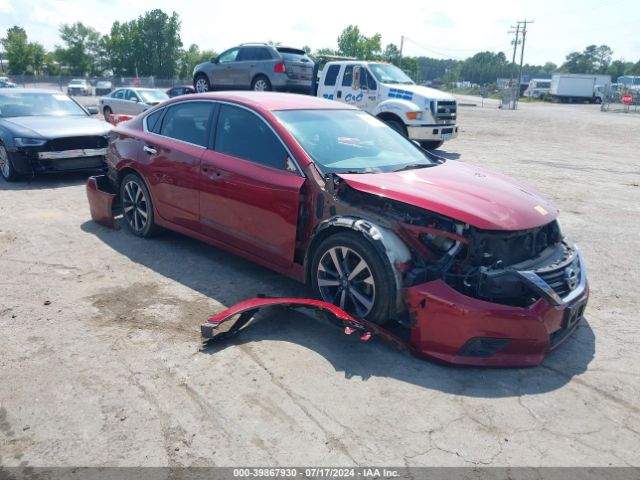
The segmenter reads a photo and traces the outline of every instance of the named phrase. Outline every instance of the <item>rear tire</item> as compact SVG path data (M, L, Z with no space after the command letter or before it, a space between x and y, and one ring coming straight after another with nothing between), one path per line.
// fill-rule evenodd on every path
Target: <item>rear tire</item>
M194 87L197 93L202 93L207 92L211 90L211 86L209 80L205 74L198 74L194 79Z
M444 141L421 141L419 142L421 146L421 147L427 150L434 150L440 148L444 143Z
M4 145L0 144L0 173L6 182L14 182L19 180L23 177L16 171L9 154Z
M362 235L350 232L344 232L332 235L322 241L313 253L310 274L311 285L317 298L336 305L356 317L364 318L378 324L389 322L395 302L396 291L394 278L388 260Z
M123 211L123 218L128 228L134 235L145 238L151 237L157 234L159 229L154 222L154 209L149 191L145 183L139 175L130 173L125 176L120 185L120 200Z
M266 76L262 75L257 75L253 80L251 84L251 89L255 91L272 91L272 86L269 80Z

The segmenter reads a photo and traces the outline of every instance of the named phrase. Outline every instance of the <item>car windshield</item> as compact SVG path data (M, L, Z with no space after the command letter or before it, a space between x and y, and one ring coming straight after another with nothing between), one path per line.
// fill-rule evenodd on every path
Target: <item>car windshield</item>
M85 83L85 81L80 79L74 79L69 83L72 85L84 85Z
M412 142L373 116L358 110L335 110L290 110L273 112L285 127L296 139L311 157L321 173L377 173L432 166L438 164Z
M369 67L376 79L381 83L396 84L413 85L414 83L404 72L394 65L390 64L372 63Z
M169 98L165 92L154 90L144 90L140 91L136 91L141 98L143 102L148 103L156 103L161 102Z
M67 95L54 93L42 92L28 92L4 93L0 94L0 117L37 116L86 116L87 114L84 110Z

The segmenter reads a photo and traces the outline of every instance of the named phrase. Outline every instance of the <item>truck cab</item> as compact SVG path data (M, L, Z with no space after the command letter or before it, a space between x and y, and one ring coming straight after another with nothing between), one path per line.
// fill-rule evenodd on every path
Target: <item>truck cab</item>
M320 75L315 93L317 96L354 105L382 120L400 133L417 142L424 148L431 149L438 148L446 141L457 137L458 132L457 119L457 104L455 98L448 93L415 84L404 72L394 65L388 63L353 60L327 61Z

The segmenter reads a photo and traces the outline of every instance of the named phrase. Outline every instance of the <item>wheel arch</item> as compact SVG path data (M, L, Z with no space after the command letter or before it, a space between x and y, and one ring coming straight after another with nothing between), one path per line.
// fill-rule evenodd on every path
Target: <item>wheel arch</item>
M404 242L390 229L362 218L347 216L336 216L323 222L317 227L306 251L304 263L305 283L309 284L311 277L311 266L314 254L319 245L327 238L335 234L345 232L352 232L362 236L387 260L386 264L394 280L396 297L393 303L397 311L403 308L400 292L403 283L402 278L401 265L411 260L411 252Z

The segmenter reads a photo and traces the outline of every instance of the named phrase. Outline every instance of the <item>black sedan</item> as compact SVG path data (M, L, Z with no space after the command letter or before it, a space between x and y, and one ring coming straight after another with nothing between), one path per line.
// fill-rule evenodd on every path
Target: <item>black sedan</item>
M104 156L106 152L111 125L103 121L90 117L98 111L94 108L86 109L66 94L36 89L14 89L0 88L0 173L5 180L14 181L41 173L100 169L104 167Z

